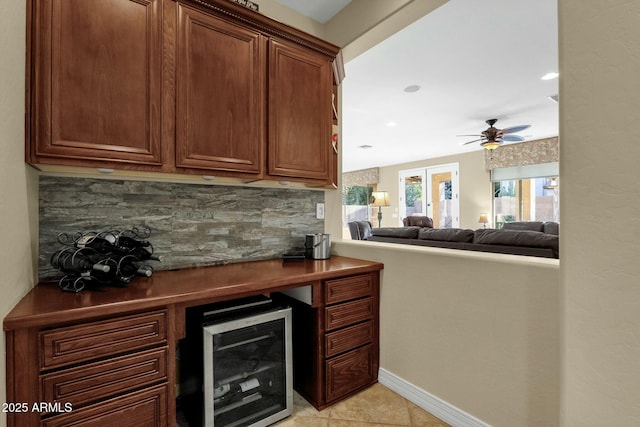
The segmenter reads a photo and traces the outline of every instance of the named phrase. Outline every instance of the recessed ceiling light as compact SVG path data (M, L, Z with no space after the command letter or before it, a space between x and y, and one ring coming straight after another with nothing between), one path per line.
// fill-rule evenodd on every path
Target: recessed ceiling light
M559 73L555 72L551 72L546 74L540 79L545 80L551 80L557 78L559 75Z
M373 148L373 146L366 144L360 146L357 148L366 149Z
M408 93L411 93L419 91L421 87L418 85L410 85L405 88L404 91Z
M393 127L397 126L397 123L393 121L391 121L386 124L389 127Z

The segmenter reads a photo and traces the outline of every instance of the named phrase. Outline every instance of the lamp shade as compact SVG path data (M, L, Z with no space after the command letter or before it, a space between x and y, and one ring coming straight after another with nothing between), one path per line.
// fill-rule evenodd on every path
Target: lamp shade
M480 217L478 222L483 224L487 224L488 222L488 217L487 213L482 213L481 212Z
M389 195L387 191L376 191L378 192L373 192L371 196L371 206L376 207L383 207L390 206L389 197Z

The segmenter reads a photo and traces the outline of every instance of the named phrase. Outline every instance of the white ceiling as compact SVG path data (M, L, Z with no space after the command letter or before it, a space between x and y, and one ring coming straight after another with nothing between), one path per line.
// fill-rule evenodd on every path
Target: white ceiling
M485 120L497 117L496 127L500 129L523 124L532 126L518 134L530 140L558 135L558 105L547 97L558 93L558 79L544 81L540 78L548 72L557 71L557 0L452 0L346 64L346 77L343 83L342 139L343 172L438 157L483 149L476 143L464 146L460 144L477 138L456 136L462 134L478 134L488 127ZM313 18L313 11L303 11L302 6L332 5L329 15L337 13L349 1L337 0L277 0ZM419 91L410 94L403 90L409 85L420 85ZM362 145L373 146L362 150Z
M294 10L305 16L310 17L319 22L324 23L328 22L331 18L352 1L350 0L276 0L277 2Z

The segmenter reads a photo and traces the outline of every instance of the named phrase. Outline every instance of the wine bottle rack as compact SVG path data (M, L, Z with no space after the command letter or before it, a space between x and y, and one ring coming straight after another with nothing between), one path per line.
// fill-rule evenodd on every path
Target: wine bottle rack
M108 285L115 285L122 286L128 284L137 276L151 276L153 271L150 261L160 261L159 257L153 254L153 245L147 240L152 232L147 227L139 228L135 227L130 229L120 230L111 229L98 232L77 232L72 234L60 233L56 238L63 247L53 254L50 260L52 266L65 274L58 281L59 287L64 291L77 293L88 287L96 287Z

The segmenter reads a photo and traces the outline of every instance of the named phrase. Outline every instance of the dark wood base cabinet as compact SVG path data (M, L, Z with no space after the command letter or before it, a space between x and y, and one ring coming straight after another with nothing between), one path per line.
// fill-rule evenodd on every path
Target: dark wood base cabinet
M159 271L149 278L140 278L126 287L84 291L78 294L62 292L54 282L37 284L4 319L7 369L7 426L76 427L156 427L176 425L176 350L178 341L186 336L186 312L188 308L255 295L279 295L280 291L308 286L312 290L313 302L309 306L292 299L294 310L294 387L318 408L326 407L376 382L378 367L378 305L379 273L383 264L343 257L333 257L328 260L293 263L271 260L171 271Z
M128 426L167 426L169 405L170 347L168 338L169 310L162 309L153 311L119 316L60 327L7 331L7 351L9 356L7 365L8 401L23 405L20 412L8 413L9 425L32 426L105 426L109 425ZM34 352L21 358L17 353L26 345L36 347Z
M288 297L284 297L293 308L294 388L318 409L322 409L377 382L379 363L379 279L377 272L331 280L323 281L320 287L321 300L309 305Z

